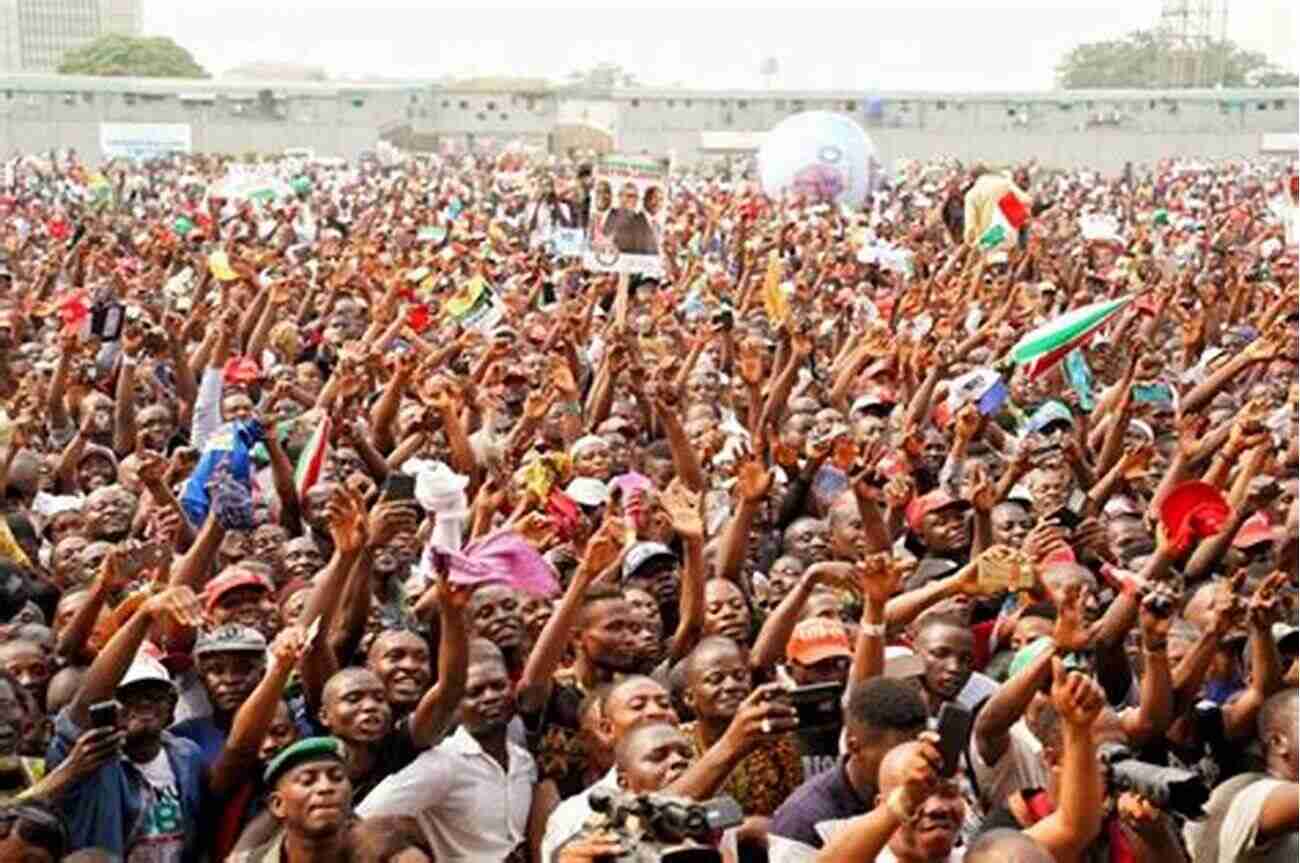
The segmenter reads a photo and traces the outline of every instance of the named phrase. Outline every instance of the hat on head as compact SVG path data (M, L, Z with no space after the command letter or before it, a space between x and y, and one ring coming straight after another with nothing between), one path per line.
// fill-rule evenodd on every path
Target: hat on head
M908 504L906 511L906 517L909 528L915 533L919 533L925 516L940 509L955 505L965 507L969 505L964 501L953 497L941 489L937 489L914 499Z
M1070 426L1074 426L1074 419L1069 409L1061 402L1052 400L1041 405L1030 417L1028 421L1028 431L1033 432L1038 432L1055 422L1064 422Z
M345 748L341 741L333 737L311 737L297 741L284 749L270 761L264 771L263 778L265 785L273 787L278 778L293 768L301 764L313 761L327 760L345 763Z
M853 402L850 413L854 414L875 407L886 406L891 408L898 403L896 394L892 389L885 387L874 387Z
M811 665L826 659L836 657L850 657L852 654L846 629L841 622L818 617L804 619L797 624L787 644L786 653L788 658L805 666Z
M192 653L197 657L206 654L224 652L242 652L262 654L267 650L267 643L263 635L253 628L237 623L229 623L200 633Z
M202 597L205 608L210 611L216 604L222 595L237 588L249 586L259 587L270 593L274 593L274 586L268 578L258 572L242 567L236 567L220 574L216 577L209 581L203 592Z
M159 660L140 651L136 656L117 686L118 691L136 684L151 682L162 683L170 686L174 686L168 671Z
M1169 540L1175 550L1182 550L1194 539L1201 539L1212 535L1222 530L1231 515L1232 509L1218 488L1208 483L1196 480L1183 483L1173 489L1165 498L1160 507L1160 521Z
M602 436L589 434L580 438L572 444L569 451L569 455L576 458L588 449L597 446L607 446L607 443Z
M256 361L248 357L231 357L227 362L223 370L223 381L229 385L246 385L256 383L261 377L260 367Z
M1043 653L1052 650L1053 642L1049 636L1042 636L1019 650L1012 659L1008 671L1008 679L1014 677Z
M1275 532L1267 513L1263 511L1258 511L1243 523L1233 539L1233 548L1247 548L1258 544L1267 542L1271 543L1275 538Z
M635 576L637 571L652 561L659 561L665 564L674 566L678 563L677 556L665 545L655 542L641 542L634 545L628 552L624 559L622 573L625 580Z

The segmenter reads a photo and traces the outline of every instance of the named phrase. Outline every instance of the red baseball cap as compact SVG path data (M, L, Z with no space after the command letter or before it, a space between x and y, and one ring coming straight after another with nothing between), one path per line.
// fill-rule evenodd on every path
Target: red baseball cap
M842 656L847 658L852 655L847 632L843 624L837 621L820 618L807 618L797 624L787 644L787 656L805 666L812 665L825 659Z
M1246 548L1265 542L1272 542L1275 538L1274 528L1266 512L1260 511L1253 515L1243 523L1234 538L1232 543L1235 548Z
M262 588L269 594L274 594L274 587L270 580L260 573L241 567L236 567L223 572L208 582L203 592L202 597L205 608L210 612L222 596L230 591L238 588L250 586Z
M920 532L923 519L926 515L949 506L959 505L964 508L970 505L965 501L951 496L941 489L937 489L914 499L907 505L906 517L909 528L915 533Z
M1187 481L1174 488L1163 501L1160 508L1160 521L1173 548L1180 550L1193 540L1208 537L1222 530L1231 515L1232 509L1218 488L1208 483L1200 481Z
M235 385L245 385L255 383L261 378L260 367L256 361L248 357L230 357L223 370L223 379L226 384Z

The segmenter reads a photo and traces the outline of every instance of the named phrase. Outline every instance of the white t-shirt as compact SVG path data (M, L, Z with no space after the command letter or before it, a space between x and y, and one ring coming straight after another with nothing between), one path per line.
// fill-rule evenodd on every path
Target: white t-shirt
M148 763L134 765L140 772L144 780L142 791L145 798L141 816L130 832L127 844L126 863L180 863L184 850L185 835L177 780L164 749Z
M970 762L975 775L982 804L988 808L999 806L1014 792L1031 788L1046 788L1048 784L1048 772L1042 757L1042 745L1029 729L1022 718L1009 728L1009 744L999 759L993 764L988 764L980 757L979 748L973 737L969 746Z

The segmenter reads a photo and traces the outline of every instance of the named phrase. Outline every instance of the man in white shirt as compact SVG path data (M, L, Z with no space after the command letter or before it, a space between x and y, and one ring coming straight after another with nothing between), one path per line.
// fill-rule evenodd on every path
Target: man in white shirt
M538 780L537 766L527 750L511 739L507 729L515 713L505 661L498 647L485 640L476 640L470 644L467 685L460 707L461 725L454 734L438 746L421 754L408 766L383 780L356 810L361 818L414 814L438 861L503 860L524 842L534 786Z

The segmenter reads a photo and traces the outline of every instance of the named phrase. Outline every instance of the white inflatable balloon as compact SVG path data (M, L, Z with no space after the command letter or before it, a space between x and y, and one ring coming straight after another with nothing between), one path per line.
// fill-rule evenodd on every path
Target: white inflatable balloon
M872 188L879 168L876 150L864 130L847 115L817 111L797 114L787 118L771 130L758 152L759 174L764 193L775 199L790 194L831 203L853 206L861 205Z

